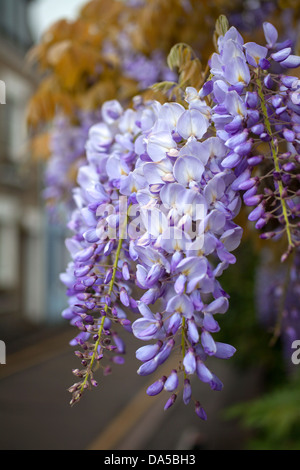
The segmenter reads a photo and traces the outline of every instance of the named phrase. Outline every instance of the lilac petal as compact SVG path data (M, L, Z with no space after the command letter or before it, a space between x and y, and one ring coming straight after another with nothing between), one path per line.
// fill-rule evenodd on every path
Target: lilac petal
M276 28L270 23L268 22L264 22L263 25L264 34L267 42L267 46L272 47L274 46L277 41L278 37L278 33Z
M147 391L145 392L150 396L155 396L157 395L164 389L164 385L167 379L165 376L163 377L148 387Z
M199 92L199 97L202 99L208 95L213 91L213 81L211 80L205 83L202 88Z
M235 118L228 124L224 127L226 132L231 133L235 133L241 130L242 126L242 120L241 116L235 116Z
M239 185L243 182L247 180L251 177L251 173L250 169L247 168L244 172L239 175L232 184L231 187L234 191L240 190L239 189Z
M123 112L123 108L117 100L111 100L106 102L105 102L102 107L101 112L103 119L107 124L111 124L121 116Z
M289 57L284 60L280 62L280 65L285 68L296 68L300 66L300 56L292 55L289 56Z
M261 202L262 198L262 196L260 195L256 195L258 196L255 196L244 198L244 203L248 206L255 206Z
M213 376L209 369L206 366L199 358L197 358L197 362L196 371L198 378L204 383L210 383L213 378Z
M74 318L74 314L71 308L68 308L64 310L61 315L62 315L63 318L67 320L72 320ZM80 317L77 317L78 321Z
M255 225L255 227L257 230L261 230L267 223L267 220L264 218L260 218Z
M86 276L91 270L94 267L91 265L87 265L82 267L81 267L74 270L74 274L77 278Z
M256 185L256 180L255 178L251 178L243 182L239 185L239 189L244 191L244 190L246 191L250 189Z
M115 241L114 240L110 240L105 246L103 253L105 256L109 256L111 253L114 247L115 243Z
M124 280L128 281L130 279L130 275L128 263L126 262L124 262L122 268L122 275Z
M246 97L246 104L249 108L254 109L257 107L258 103L258 94L255 92L247 92Z
M172 149L176 149L177 146L170 133L166 132L157 132L149 137L147 148L148 155L149 155L152 161L157 162L163 160Z
M247 123L247 127L250 128L257 124L260 119L260 114L258 110L256 110L250 109L252 110L248 110Z
M214 355L216 353L217 349L216 345L212 337L209 332L205 331L203 331L201 335L201 341L204 351L210 356Z
M168 358L170 355L175 344L175 341L172 339L168 341L155 358L155 360L159 366L160 365L163 364Z
M144 346L140 348L136 351L136 358L139 360L144 362L152 359L156 356L160 349L162 344L161 342L156 343L158 344Z
M147 341L149 340L154 339L160 328L160 323L156 320L151 320L144 318L139 318L133 323L132 327L133 333L135 337L144 341Z
M189 339L191 343L195 344L198 343L199 339L199 334L197 326L194 320L193 319L189 319L187 322L187 331L188 339Z
M207 184L204 190L204 195L206 199L208 204L213 204L218 200L219 200L223 197L226 187L225 182L223 176L224 176L221 172L220 174L213 177Z
M287 106L283 106L276 109L276 115L278 115L278 116L282 114L285 110L286 112Z
M271 65L270 61L264 58L263 58L259 60L259 64L260 68L264 70L268 70L271 66Z
M272 88L274 84L274 82L271 75L269 73L264 79L264 83L266 87L266 88L271 89L272 89Z
M224 159L221 164L225 168L232 168L236 167L241 160L242 157L238 154L233 152L226 157Z
M165 383L164 388L167 391L172 392L176 390L179 384L179 382L178 375L176 370L172 370L171 374L170 374Z
M215 357L222 359L228 359L232 357L235 354L236 350L234 347L228 344L224 343L216 342L217 350L215 354Z
M196 360L194 352L192 349L189 349L185 356L183 360L183 365L187 374L192 374L195 372L196 368Z
M277 62L280 62L286 59L291 53L291 48L289 47L287 48L285 48L277 52L272 54L271 57L271 58Z
M225 114L229 113L231 115L235 116L235 120L237 118L243 118L246 114L246 107L243 99L241 99L241 98L236 91L230 91L226 96L224 103L224 110ZM228 133L228 126L230 129L230 124L228 124L225 129Z
M246 55L248 63L253 66L256 67L258 66L260 59L264 59L267 56L268 50L267 48L259 45L254 42L249 42L244 45L244 46L246 50Z
M217 391L221 391L223 388L223 384L218 377L214 374L213 373L213 378L210 383L210 385L211 389Z
M79 262L83 262L87 261L93 257L95 250L95 246L91 246L77 253L74 257L74 261Z
M201 311L203 308L203 303L201 299L201 295L199 291L195 290L197 291L192 292L190 296L191 299L193 303L194 307L196 311Z
M154 304L159 297L161 296L160 290L161 289L156 287L151 289L150 289L141 297L140 301L147 305Z
M264 210L264 206L261 204L260 204L249 214L248 219L248 220L253 221L257 221L263 215L265 211Z
M155 318L152 312L149 307L142 302L138 302L138 308L143 317L150 320L154 320Z
M183 253L179 252L181 251L177 251L173 254L171 262L171 272L174 272L176 269L180 261L182 261L183 257Z
M156 264L154 265L153 265L148 274L145 281L145 284L147 288L152 288L158 281L161 277L165 270L160 264Z
M99 237L97 229L93 229L89 230L83 234L84 239L89 243L97 243L95 242L99 241Z
M243 229L240 227L236 227L231 229L230 229L223 233L220 238L226 249L231 252L235 250L240 244L243 233Z
M182 295L177 295L171 298L168 302L166 309L167 312L177 312L184 315L187 318L191 318L193 314L194 310L192 301L190 300L189 296L188 296L184 294Z
M263 133L264 131L264 125L262 124L257 124L253 126L252 125L251 130L254 134L259 135Z
M165 410L169 409L172 405L173 406L177 398L177 395L175 394L174 393L166 403L164 407L164 411Z
M236 262L236 258L232 253L228 252L228 251L225 246L221 243L217 245L217 254L220 260L226 262L230 264L235 264Z
M281 79L281 83L288 88L292 88L294 83L299 79L295 76L282 76Z
M225 145L229 148L233 150L237 146L246 142L248 138L248 131L244 131L231 137L225 142Z
M250 72L245 60L241 57L237 57L229 61L225 66L225 70L224 77L230 84L234 85L240 83L244 83L242 84L248 85L250 81Z
M188 405L190 402L192 395L192 390L191 386L190 381L189 379L185 379L184 382L183 397L183 401L185 405Z
M193 181L200 182L204 171L204 165L200 162L198 158L191 156L186 156L178 158L174 166L174 175L177 181L184 186L186 186Z
M187 280L186 276L182 274L176 279L176 281L174 287L176 293L180 295L184 293L185 289L186 280Z
M264 157L263 155L256 155L258 156L254 156L247 159L249 160L247 160L249 165L254 167L255 166L259 165L262 161L263 161Z
M90 334L89 333L81 332L72 340L68 343L72 346L78 346L78 344L82 344L88 340L90 336Z
M225 99L228 92L228 85L222 80L216 80L214 83L213 89L213 93L215 100L219 103L223 103L223 102Z
M288 141L286 142L292 142L294 141L296 137L295 133L292 130L286 129L283 130L283 134L284 138Z
M250 140L246 142L241 144L234 148L234 151L241 156L248 156L252 149L253 142L254 141Z
M204 312L207 313L215 314L217 313L224 314L228 310L229 304L228 299L225 297L219 297L219 298L215 300L205 307Z
M146 288L146 280L148 273L145 267L141 265L137 265L136 272L136 279L139 286L143 288Z
M123 305L127 307L131 306L130 305L130 300L127 292L125 288L121 288L120 293L120 300Z
M184 112L179 119L177 125L177 129L182 138L187 139L192 136L196 137L197 139L201 139L207 131L209 125L208 121L200 111L196 109L191 109Z
M198 417L204 421L207 421L207 416L205 411L203 407L202 408L199 402L196 402L195 405L195 411Z
M204 328L208 331L213 333L216 332L220 331L220 328L218 322L214 319L213 315L209 314L204 314L203 325Z
M167 332L168 333L170 333L175 334L178 330L180 327L182 323L182 318L180 314L178 313L174 313L171 317L168 325Z
M145 376L152 374L157 368L158 366L157 362L153 359L149 361L148 361L141 365L141 367L137 370L138 375Z

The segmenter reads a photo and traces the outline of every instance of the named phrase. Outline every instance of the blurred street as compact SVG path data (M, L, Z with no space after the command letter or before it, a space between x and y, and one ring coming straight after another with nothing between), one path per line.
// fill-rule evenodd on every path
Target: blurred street
M145 392L148 385L154 382L155 377L139 377L136 373L139 364L137 360L128 361L122 366L115 366L112 375L99 380L100 384L99 389L86 393L79 405L72 408L69 405L70 396L66 389L74 382L71 369L78 366L78 361L68 343L72 336L73 330L63 328L55 331L35 335L33 344L25 346L10 355L9 345L7 351L7 365L0 365L0 419L1 425L0 450L154 450L239 449L243 447L245 436L236 423L221 421L224 408L230 404L249 398L257 393L258 382L256 373L247 373L246 377L231 370L226 361L213 367L225 385L223 392L212 392L209 387L199 381L194 381L193 388L196 398L200 398L208 416L208 422L201 422L194 412L193 405L188 406L178 403L165 413L163 407L168 398L166 391L157 397L148 397ZM172 370L172 359L158 371L158 378ZM133 357L137 343L132 338L128 348L128 356Z

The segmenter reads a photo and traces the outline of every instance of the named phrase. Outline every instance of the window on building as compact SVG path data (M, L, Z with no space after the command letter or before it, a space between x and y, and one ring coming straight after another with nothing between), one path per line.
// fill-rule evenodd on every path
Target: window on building
M6 105L0 105L0 161L5 162L10 160L12 149L12 131L13 113L13 109L14 103L10 98L6 98Z
M6 36L17 46L23 50L27 50L30 46L32 41L27 22L27 10L28 0L0 0L0 30L2 34Z

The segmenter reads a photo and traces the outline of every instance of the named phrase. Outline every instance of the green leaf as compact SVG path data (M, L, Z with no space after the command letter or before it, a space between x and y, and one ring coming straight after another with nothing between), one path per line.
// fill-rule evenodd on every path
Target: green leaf
M224 36L229 29L230 26L227 17L224 15L220 15L216 22L215 27L213 38L214 45L216 50L218 50L217 43L218 39L220 36Z
M179 69L180 71L187 61L192 59L195 55L193 49L187 44L183 43L179 43L175 45L174 45L171 50L168 56L167 61L168 67L172 70Z
M175 86L177 86L177 84L176 82L168 81L161 81L163 82L159 82L152 85L151 87L154 91L163 93L164 94L168 92L169 90Z
M220 15L216 22L215 29L215 30L219 37L220 36L224 36L229 29L229 22L226 16L224 15Z

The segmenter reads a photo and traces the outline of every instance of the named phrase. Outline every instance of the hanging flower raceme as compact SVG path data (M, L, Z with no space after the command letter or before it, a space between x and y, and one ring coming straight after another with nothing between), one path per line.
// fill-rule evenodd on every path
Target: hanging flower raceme
M300 65L300 57L293 55L290 40L279 44L277 30L269 23L264 23L264 31L267 44L263 46L250 42L245 44L241 36L233 26L218 41L219 53L214 53L211 60L212 96L215 103L213 119L219 136L231 151L221 165L225 168L234 168L237 178L232 188L245 191L243 197L245 205L254 207L249 216L249 221L255 221L257 230L265 229L260 238L280 237L285 233L288 247L282 258L283 262L289 253L299 244L299 182L300 90L298 77L282 74L286 69L295 68Z
M81 379L69 389L73 396L71 403L76 403L81 397L84 390L97 384L94 378L94 370L99 363L105 374L110 373L110 365L105 360L121 365L124 361L125 344L118 332L119 326L131 333L131 324L125 312L124 307L136 308L130 296L132 285L132 274L130 268L129 247L126 237L128 205L130 201L119 199L119 190L122 178L130 173L135 164L134 140L139 130L135 124L135 112L131 110L124 111L117 101L106 102L102 109L102 121L91 128L86 148L88 164L80 168L78 176L78 186L74 191L74 197L77 207L72 216L68 227L74 231L74 236L67 240L66 244L72 258L66 273L61 275L61 280L68 287L69 306L63 313L63 317L69 320L80 331L70 344L80 346L82 350L75 353L80 359L83 368L74 370L74 375Z
M212 335L221 329L215 316L226 313L228 306L228 298L218 280L222 273L235 259L231 252L239 245L243 230L232 221L240 210L240 197L231 187L235 177L232 170L222 168L222 161L228 152L220 138L211 136L211 109L197 95L196 90L189 88L186 94L188 109L176 103L168 103L158 107L156 121L150 129L145 128L137 140L135 148L139 158L137 162L139 177L143 176L141 187L137 191L136 198L139 205L141 233L132 243L137 265L136 275L139 286L146 291L137 305L142 316L133 323L133 333L140 340L154 342L137 350L137 358L143 362L138 371L139 375L148 375L157 370L170 356L177 346L181 349L181 359L176 370L172 369L168 377L164 376L147 390L148 395L155 395L164 390L172 394L165 404L167 410L174 402L181 389L184 403L188 404L192 400L191 377L196 374L202 382L208 383L213 390L222 390L222 383L205 363L208 357L229 358L235 353L234 347L215 341ZM206 415L199 401L194 399L196 413L205 420ZM153 303L156 314L149 308Z
M149 375L167 360L177 345L182 349L182 361L169 377L164 377L147 390L151 396L164 389L173 393L165 408L173 403L182 384L184 403L189 403L192 397L190 377L195 374L215 390L221 390L223 384L205 364L207 357L230 358L235 352L234 347L214 341L213 336L220 328L215 316L228 310L228 297L217 280L222 273L236 258L230 253L239 245L242 231L233 221L240 208L240 196L230 187L235 178L232 170L223 170L220 163L228 151L219 138L210 136L211 109L201 99L195 98L196 90L187 89L188 110L176 103L162 105L156 101L145 105L136 98L136 109L124 111L117 102L107 102L102 109L103 121L91 128L87 148L88 165L80 168L78 178L79 187L73 192L77 206L69 225L76 235L66 242L73 260L62 280L68 287L70 306L62 315L81 331L71 344L79 343L85 352L75 352L81 358L85 369L73 371L81 380L70 389L74 394L72 403L77 402L85 388L94 383L93 372L95 364L102 361L106 351L123 353L125 348L120 339L112 346L116 336L112 329L114 320L131 330L122 307L136 308L141 315L132 326L133 333L139 340L155 342L138 349L137 356L143 363L138 371L139 375ZM140 299L132 299L131 285L133 281L145 292ZM195 408L198 415L205 416L203 408L196 399Z

